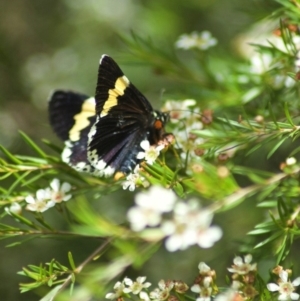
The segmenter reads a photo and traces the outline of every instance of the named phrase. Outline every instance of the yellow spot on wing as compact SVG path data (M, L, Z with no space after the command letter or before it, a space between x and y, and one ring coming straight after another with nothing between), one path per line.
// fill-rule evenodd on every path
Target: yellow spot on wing
M92 97L88 99L83 103L81 112L75 115L74 117L75 123L69 133L69 139L72 141L78 141L80 138L80 131L89 126L90 124L88 118L93 116L96 114L95 109L95 99Z
M129 85L129 81L127 77L125 76L121 76L123 77L119 77L116 81L115 86L113 89L109 89L108 94L110 95L104 104L103 109L100 115L100 117L103 117L107 115L110 109L118 104L118 102L117 97L120 96L124 95L125 88L126 89Z

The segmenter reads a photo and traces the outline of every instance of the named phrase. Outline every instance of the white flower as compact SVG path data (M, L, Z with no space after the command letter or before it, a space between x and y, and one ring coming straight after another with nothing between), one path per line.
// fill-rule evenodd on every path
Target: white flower
M261 75L275 68L281 68L280 64L274 58L270 53L254 53L250 58L250 72L253 74ZM293 87L295 84L295 80L289 76L285 74L276 73L271 79L271 83L274 88L280 88L283 86L288 87L286 88Z
M154 291L150 292L150 298L154 301L160 301L167 300L167 299L169 296L170 292L174 286L174 282L172 281L165 282L164 280L160 280L158 284L159 288L156 288Z
M195 284L191 287L191 291L197 293L199 293L199 297L195 300L198 301L210 301L211 299L212 291L212 287L210 287L210 282L208 281L203 281L203 285ZM210 277L206 277L204 278L208 278Z
M139 152L137 155L137 159L143 159L150 165L152 165L157 158L159 156L160 152L164 147L163 145L153 146L151 146L148 140L143 140L140 144L140 145L144 151L145 152Z
M140 178L139 174L135 173L131 173L126 177L126 181L124 181L122 186L125 191L128 188L129 191L134 191L136 186L137 180L138 182Z
M148 226L156 226L160 223L161 219L161 213L148 209L142 208L135 206L137 207L134 207L130 208L127 214L128 219L131 224L131 229L134 231L140 231L147 227Z
M198 266L201 281L198 281L200 282L195 284L191 287L191 291L196 292L194 293L199 293L199 297L195 300L198 301L210 301L213 290L212 288L213 280L213 276L215 276L215 271L211 270L211 268L203 262L200 262Z
M245 256L244 257L244 262L242 258L238 256L234 258L232 268L228 268L228 271L232 273L237 273L235 274L243 275L247 274L251 271L256 271L257 264L256 263L252 264L249 263L252 261L252 256L253 255L249 254Z
M206 275L211 272L211 268L205 263L204 262L200 262L198 266L200 276L201 275Z
M211 47L215 46L217 43L217 39L214 38L209 31L204 31L200 33L196 32L192 32L191 34L184 34L179 37L175 44L176 47L178 48L187 50L193 48L197 48L201 50L206 50Z
M186 119L191 116L191 107L195 106L197 102L193 99L185 99L187 100L180 101L170 100L166 101L162 109L162 111L167 112L169 112L170 116L170 121L173 123L178 123L178 122Z
M240 290L239 289L242 285L242 283L241 282L237 280L233 280L231 286L232 289L236 291Z
M289 166L296 164L297 161L296 160L294 157L290 157L286 159L286 164Z
M161 228L164 233L169 236L166 240L165 243L166 249L171 252L173 252L179 250L183 250L187 249L190 245L194 244L195 238L195 234L193 230L189 228L187 224L185 223L181 223L174 220L172 221L167 221L163 223Z
M133 173L131 173L127 176L125 181L124 181L122 186L124 190L129 189L129 191L134 191L136 186L139 184L141 184L145 187L149 186L149 182L143 177L139 174L139 171L140 167L138 164L135 168Z
M189 158L195 155L195 150L199 149L199 145L203 143L204 139L196 136L193 132L195 131L199 131L203 129L203 124L200 120L201 115L199 107L193 107L196 105L196 101L192 99L188 99L181 101L177 101L171 100L167 101L162 109L164 111L168 111L170 116L170 120L174 125L172 129L172 133L176 138L176 146L183 151L181 154L183 160L186 160L187 153L189 153Z
M20 204L16 202L14 202L9 206L11 207L6 207L4 208L7 213L10 214L12 213L20 215L22 212L22 208Z
M162 213L168 212L172 210L176 200L176 196L174 192L163 188L158 186L153 186L145 193L140 193L136 195L135 202L137 206L130 208L127 214L128 219L131 224L131 228L135 231L139 231L143 230L147 226L157 226L161 221L161 217Z
M176 144L184 151L183 155L183 159L187 158L186 157L186 153L189 152L190 156L194 156L195 155L194 150L197 148L203 143L204 139L196 136L191 132L195 131L198 131L203 130L203 126L202 122L199 121L199 116L196 115L191 113L189 117L185 119L184 124L185 124L184 128L177 128L173 130L173 133L176 138Z
M114 286L114 293L110 293L106 294L105 298L108 299L112 299L110 300L116 299L122 296L123 295L123 291L125 288L125 286L123 282L118 281Z
M150 301L150 298L147 292L142 291L141 293L140 291L139 298L143 301Z
M70 194L66 194L71 190L71 186L69 183L65 182L61 185L59 179L54 178L51 183L50 184L50 188L51 186L52 190L50 190L50 200L56 203L60 203L63 201L67 201L73 196Z
M176 194L171 190L169 189L164 188L160 186L152 186L148 191L143 193L139 193L136 195L135 202L138 206L155 210L159 212L169 212L174 208L174 204L177 198Z
M267 284L267 287L269 291L273 292L278 291L279 295L278 300L298 300L299 298L299 294L294 292L295 291L295 287L300 285L300 277L298 277L292 282L291 283L288 279L288 272L284 270L279 273L280 280L279 278L278 283L279 284L271 283Z
M192 292L199 293L201 290L201 286L198 284L193 284L191 288L190 288Z
M130 292L136 295L141 293L142 290L151 286L151 283L149 282L144 283L146 279L146 277L145 276L141 277L137 277L136 281L134 282L129 278L126 277L124 280L125 285L129 286L122 291L125 293L130 293Z
M214 300L217 301L229 301L244 300L244 298L237 292L235 290L229 289L224 293L217 296Z
M256 52L255 54L251 56L250 61L251 64L250 71L255 74L262 74L266 72L271 68L271 64L273 59L270 53L258 53Z
M50 196L50 192L49 188L47 189L41 189L37 190L36 194L36 198L35 199L32 195L28 195L25 199L25 200L28 204L26 207L27 210L39 212L43 212L52 207L56 204L55 203L54 201L49 201Z
M167 249L171 252L178 250L183 250L194 244L198 244L201 248L210 248L215 242L221 238L222 232L219 227L215 226L210 227L213 215L209 210L200 209L196 200L192 200L187 203L182 202L178 202L175 207L173 220L167 221L163 223L161 229L168 237L165 244Z
M200 247L205 248L209 248L213 246L222 236L222 231L220 227L218 226L210 226L212 221L213 215L211 211L206 210L200 213L199 216L199 223L196 229L196 242Z
M201 289L199 293L200 295L201 296L197 298L196 301L209 301L211 300L212 288L210 287L201 287Z

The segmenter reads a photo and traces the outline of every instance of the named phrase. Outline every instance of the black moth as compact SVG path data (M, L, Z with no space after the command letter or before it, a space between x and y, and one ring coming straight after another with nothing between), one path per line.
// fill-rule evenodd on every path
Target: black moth
M169 114L154 110L149 102L129 80L123 73L115 61L107 55L103 55L100 61L95 98L82 94L70 91L57 90L51 95L49 103L49 113L50 123L54 131L65 143L65 148L62 154L62 160L79 171L90 172L100 176L110 176L115 175L116 179L130 173L141 160L137 158L137 154L143 150L140 145L142 141L148 140L151 145L155 145L165 138L164 127L169 118Z

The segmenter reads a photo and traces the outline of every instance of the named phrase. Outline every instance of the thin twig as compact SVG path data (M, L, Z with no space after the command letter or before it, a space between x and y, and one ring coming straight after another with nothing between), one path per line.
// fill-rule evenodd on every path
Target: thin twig
M78 266L74 271L74 273L79 274L85 266L97 256L100 252L104 250L109 243L114 239L111 238L109 238L102 244L92 253L80 264ZM72 275L71 273L68 277L57 292L56 293L50 300L54 300L55 296L65 289L72 281Z

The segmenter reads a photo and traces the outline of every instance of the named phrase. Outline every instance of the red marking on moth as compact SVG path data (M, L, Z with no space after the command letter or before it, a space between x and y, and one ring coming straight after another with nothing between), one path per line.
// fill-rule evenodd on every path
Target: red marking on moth
M163 124L160 120L156 120L154 123L154 128L158 130L162 128L163 128Z

